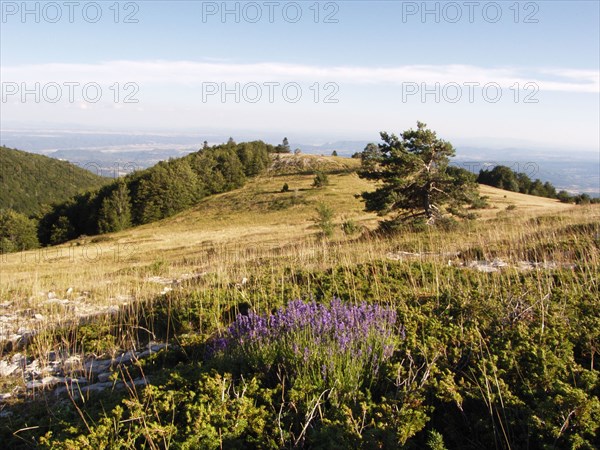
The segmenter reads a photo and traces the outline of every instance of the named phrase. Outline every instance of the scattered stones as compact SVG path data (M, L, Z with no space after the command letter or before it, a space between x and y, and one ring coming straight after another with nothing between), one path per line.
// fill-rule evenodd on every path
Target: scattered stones
M181 275L177 278L170 278L158 276L152 276L145 278L145 281L160 284L171 289L165 292L165 289L163 289L163 294L175 288L180 288L183 282L198 279L206 275L206 272L200 272L198 273L185 273Z
M477 260L466 262L455 259L460 257L460 252L448 252L442 253L428 252L418 253L399 251L397 252L389 252L386 258L397 261L402 261L407 259L411 259L427 257L444 257L455 258L447 261L447 266L463 267L476 270L480 272L489 273L497 272L509 268L515 268L521 270L546 269L550 270L555 269L574 269L578 265L571 263L557 263L553 261L536 262L526 261L520 261L515 264L508 263L498 258L489 261L485 260Z
M38 380L33 380L26 383L26 388L30 390L35 390L51 388L56 386L57 384L65 382L65 378L61 377L52 376L48 376Z
M499 259L495 259L492 261L472 261L468 263L467 267L476 269L477 271L489 273L494 272L498 272L503 268L508 267L507 263Z
M56 298L52 299L49 299L42 302L43 304L50 305L58 305L63 306L67 305L71 303L71 301L67 299L61 299Z
M20 367L19 364L11 363L13 362L9 363L8 362L4 360L0 361L0 376L5 377L11 376L19 371Z
M427 257L442 257L446 258L451 257L457 257L461 254L458 252L424 252L420 253L401 251L395 252L388 252L386 256L389 259L399 261L406 259L418 258Z
M112 364L112 360L103 360L91 359L85 363L85 372L92 376L98 375L97 374L105 372L109 370Z
M145 358L166 348L166 343L149 342L143 350L137 351L131 350L124 352L112 359L86 359L78 355L70 355L57 351L50 351L44 358L34 359L28 362L27 358L21 353L16 353L9 359L0 360L0 377L21 376L24 383L24 388L17 388L18 396L27 398L39 391L47 391L52 390L56 396L67 394L78 395L99 392L109 389L118 389L148 384L146 379L137 379L132 382L112 381L111 377L115 368L132 364L141 359ZM13 393L0 394L0 402L6 401L14 395Z
M523 270L544 269L575 269L578 265L571 263L558 263L551 261L535 262L525 261L521 261L518 263L518 267Z
M72 372L80 370L84 369L83 368L81 357L76 355L77 356L73 356L69 357L63 361L63 367L65 372Z
M135 351L131 350L120 355L119 357L115 358L115 363L118 364L128 364L134 361L135 360L139 359L138 356Z
M25 367L27 363L27 358L23 355L20 353L15 353L11 358L11 363L18 364L21 368L25 368Z
M61 298L57 295L58 291L38 292L36 296L31 297L29 301L47 307L42 311L26 308L15 310L4 311L4 309L13 306L13 302L7 302L0 304L0 328L0 350L8 352L23 348L30 342L33 336L57 315L64 317L72 317L75 322L84 321L97 316L117 314L119 307L133 300L133 296L118 296L119 305L99 305L90 301L90 292L80 292L78 296L71 286L65 290L65 298Z
M114 382L112 381L107 381L99 382L85 386L81 386L74 383L69 385L61 386L54 390L54 396L61 396L70 392L71 395L77 394L80 395L86 395L90 393L98 393L108 389L122 389L126 387L132 388L133 386L148 385L148 378L140 378L126 383L119 381Z
M150 342L147 346L148 350L149 350L154 353L155 353L167 347L165 343L160 343Z
M156 353L162 349L166 347L166 344L159 344L151 342L147 346L147 350L144 351L138 354L138 358L141 359L145 358L149 356L154 353Z
M109 381L104 381L106 382L101 382L93 384L88 386L84 389L84 393L93 392L100 392L104 390L113 386L113 382Z
M27 372L31 372L35 371L39 369L39 361L36 359L35 359L28 364L25 369Z

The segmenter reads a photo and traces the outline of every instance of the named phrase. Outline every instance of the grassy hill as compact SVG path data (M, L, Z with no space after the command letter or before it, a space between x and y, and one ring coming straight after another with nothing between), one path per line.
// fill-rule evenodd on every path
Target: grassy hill
M207 197L192 208L167 219L115 233L80 239L44 250L4 256L3 272L9 276L10 282L3 284L0 293L17 292L31 296L33 278L36 290L66 289L75 285L86 291L102 287L102 302L110 303L111 299L123 297L133 290L142 295L153 295L157 286L136 275L157 264L162 275L178 276L191 270L202 272L212 270L213 260L227 272L234 269L227 264L245 254L269 254L289 247L313 246L319 230L315 223L317 206L322 202L333 209L335 223L338 228L332 241L350 250L357 236L345 236L339 227L345 220L353 220L363 231L375 229L379 219L375 214L364 212L364 204L357 195L374 187L370 182L359 178L352 170L358 168L359 161L347 158L281 155L279 165L268 173L250 180L240 189ZM487 197L488 208L476 211L483 219L451 233L434 233L440 244L426 243L419 234L405 236L406 248L411 250L425 246L431 251L437 244L439 252L457 251L480 242L483 234L503 235L505 240L534 217L559 214L562 221L570 221L569 217L580 217L583 209L555 200L516 193L481 185L481 194ZM315 168L329 172L330 185L318 189L312 187ZM231 282L244 276L243 271L232 276ZM352 260L361 260L361 254L351 255ZM284 184L289 186L289 192L281 192ZM500 238L496 237L488 242L487 246ZM222 252L215 258L207 256Z
M0 208L10 208L18 212L28 215L33 215L42 211L44 205L64 201L81 192L101 187L109 182L107 178L96 175L89 171L76 166L68 162L5 147L0 147Z
M112 367L113 391L95 394L83 390L50 414L43 413L56 398L25 389L21 380L4 381L3 391L18 392L7 403L14 412L0 427L0 438L24 447L42 443L46 448L90 448L106 445L188 448L318 448L444 448L432 444L441 439L448 448L512 448L597 447L600 415L598 363L598 269L600 265L600 205L581 206L480 186L489 207L476 211L482 219L462 222L450 230L437 229L386 236L373 233L379 218L366 212L357 194L374 187L354 173L359 161L333 157L279 155L272 170L248 181L242 188L205 198L191 209L162 220L115 233L79 239L43 250L3 255L0 306L6 310L2 326L7 335L22 329L37 333L24 351L43 366L50 352L72 354L86 362L139 350L150 341L169 342L169 347L125 367ZM240 312L270 313L296 299L311 299L327 306L334 295L347 304L366 303L392 309L398 321L392 353L376 363L380 375L353 386L353 368L362 358L342 353L326 361L339 361L337 377L347 383L329 385L324 361L311 359L311 349L332 350L312 342L295 358L292 345L282 359L269 360L286 341L245 349L245 354L215 352L215 338L224 337ZM323 202L333 209L336 230L331 240L318 237L316 206ZM329 186L313 188L314 169L329 172ZM342 232L340 224L352 220L360 231L349 235ZM290 337L290 344L307 345L303 335ZM97 381L93 372L79 372L90 384ZM119 380L130 389L117 390Z

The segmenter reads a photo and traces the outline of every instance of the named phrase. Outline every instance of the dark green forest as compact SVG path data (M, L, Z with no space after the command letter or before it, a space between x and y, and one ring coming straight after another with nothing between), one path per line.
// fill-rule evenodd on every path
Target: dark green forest
M0 146L0 209L10 209L28 216L33 216L41 213L52 203L65 201L75 195L88 190L99 188L112 181L68 162L44 156Z

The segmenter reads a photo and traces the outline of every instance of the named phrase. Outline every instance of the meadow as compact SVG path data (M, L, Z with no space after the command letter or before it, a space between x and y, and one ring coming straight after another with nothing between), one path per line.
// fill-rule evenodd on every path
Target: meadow
M480 218L461 221L444 229L408 230L389 236L375 232L379 217L366 212L358 194L373 187L355 174L359 161L344 157L280 156L269 172L253 179L240 189L206 198L192 209L164 220L112 234L81 238L55 247L1 256L0 312L2 316L3 360L19 354L45 368L53 354L76 355L83 361L113 359L157 341L165 347L127 364L111 364L110 387L100 392L84 391L73 379L97 381L85 365L63 369L63 396L50 389L27 389L23 376L0 377L1 404L0 440L15 448L491 448L596 448L600 446L599 312L600 206L577 206L481 186L488 206L474 211ZM323 203L333 211L334 235L328 238L321 236L316 208ZM312 187L315 169L328 173L329 185L319 188Z

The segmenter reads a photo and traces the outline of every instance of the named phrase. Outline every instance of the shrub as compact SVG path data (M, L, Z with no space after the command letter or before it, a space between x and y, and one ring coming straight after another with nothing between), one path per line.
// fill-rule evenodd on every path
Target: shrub
M329 183L328 177L326 173L320 171L316 171L313 183L313 187L319 188L328 185Z
M354 221L350 219L348 219L342 223L342 231L347 235L353 235L358 233L360 229L359 225Z
M335 298L329 306L297 300L269 315L258 315L251 312L247 315L239 315L223 337L213 342L213 348L239 364L248 365L253 371L282 373L294 383L314 387L319 391L333 388L348 393L369 385L378 377L381 365L391 357L397 337L396 314L394 310L377 305L352 305Z
M289 192L289 187L288 183L284 183L284 185L282 187L281 191L282 193Z
M489 204L487 200L490 198L487 196L478 196L473 199L473 200L470 207L472 209L484 209L489 207Z
M456 230L458 227L458 222L454 219L451 217L444 216L439 219L435 222L435 226L445 231L449 231Z
M562 190L558 192L557 197L562 203L572 203L575 201L574 197L570 195L567 191L563 190Z
M317 210L318 216L316 220L316 224L321 230L323 236L328 237L332 236L334 231L333 218L334 213L332 209L327 205L323 203L318 205Z
M38 247L39 245L36 228L36 223L22 214L10 209L0 210L0 253L26 250Z

